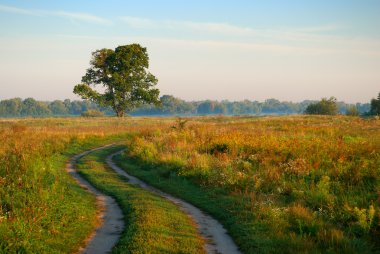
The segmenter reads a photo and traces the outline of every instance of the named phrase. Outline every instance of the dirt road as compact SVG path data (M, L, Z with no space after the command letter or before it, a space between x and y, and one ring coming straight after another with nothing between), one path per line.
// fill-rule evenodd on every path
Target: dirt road
M75 171L75 164L78 159L94 151L111 146L109 145L87 151L72 157L66 166L66 171L77 181L79 185L95 195L97 200L98 215L97 215L100 222L99 226L87 240L86 247L79 250L79 253L88 254L102 254L110 252L113 246L117 243L124 228L124 223L122 211L113 198L102 193L94 187Z
M67 163L66 170L75 178L79 185L95 195L97 199L98 212L98 216L101 223L95 231L87 241L86 247L80 250L79 253L98 254L108 253L117 242L124 228L123 214L120 208L113 198L102 193L94 187L87 181L77 173L74 166L78 159L94 151L110 147L111 145L105 146L90 150L75 156ZM109 166L119 174L128 178L130 184L138 185L142 188L167 199L175 204L194 221L197 226L199 234L206 240L205 250L210 254L239 254L240 252L235 244L224 228L219 222L196 207L180 199L163 192L149 185L137 178L128 174L116 165L112 160L113 156L117 155L123 152L122 150L107 157L106 162Z
M129 183L137 185L156 194L169 200L179 206L181 210L191 217L196 224L199 232L202 237L206 239L206 244L205 248L208 253L217 253L236 254L240 252L230 236L227 233L223 226L216 220L210 216L206 214L196 207L178 198L172 196L147 184L139 179L126 173L125 171L120 168L112 161L112 157L117 155L123 152L125 150L122 150L107 157L106 161L109 166L117 172L117 173L126 177L129 179Z

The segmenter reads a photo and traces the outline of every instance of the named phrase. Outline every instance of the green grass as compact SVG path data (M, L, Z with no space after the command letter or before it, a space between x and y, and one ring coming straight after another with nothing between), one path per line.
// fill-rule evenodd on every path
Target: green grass
M129 172L162 189L186 200L211 214L223 223L244 253L361 253L380 252L380 218L380 170L379 165L380 137L379 120L342 117L289 116L285 117L210 117L188 118L189 122L181 129L174 118L131 118L121 119L111 118L89 119L76 118L26 119L14 119L0 120L0 234L0 253L71 253L78 249L95 224L95 199L76 185L75 181L64 171L64 163L71 156L88 149L118 140L128 140L130 158L120 159ZM137 247L139 238L132 229L124 244L135 241ZM130 207L132 215L138 213Z
M9 187L2 189L2 197L1 204L3 210L7 209L6 216L9 214L8 218L0 223L0 253L67 253L75 251L85 238L93 229L95 221L95 202L94 197L82 189L67 175L62 171L64 168L64 163L67 158L61 155L57 155L48 161L34 160L34 169L38 175L35 179L41 183L32 182L26 178L31 177L27 174L21 177L19 182L23 184L23 188L17 189ZM40 171L39 168L44 168L44 171Z
M35 156L24 165L26 170L22 172L13 172L1 178L5 183L0 189L1 200L0 235L0 253L70 253L76 251L93 229L95 225L96 213L95 198L90 194L78 186L76 182L65 172L65 164L69 157L91 147L101 145L103 140L87 140L87 142L70 148L64 151L64 154L54 153L47 157L41 156ZM9 185L4 181L14 182Z
M130 174L139 178L151 185L156 187L166 192L183 199L191 203L210 214L220 221L225 226L240 248L246 253L253 253L264 246L263 242L269 239L252 239L254 224L255 215L251 213L245 214L245 219L235 215L245 209L244 203L239 197L235 198L229 197L225 191L221 189L211 189L203 188L193 183L184 177L181 177L175 174L170 174L171 171L170 166L157 164L147 164L135 158L128 157L125 154L114 156L114 161L123 169Z
M27 118L23 119L0 119L0 253L72 253L78 250L95 226L96 222L95 198L78 186L74 179L65 172L65 163L72 156L86 150L126 138L142 126L149 124L155 125L155 120L150 121L127 118L123 119L111 118L92 119L74 118L48 118L44 119Z
M119 175L105 165L105 158L110 154L121 149L121 145L93 152L79 160L77 165L80 174L100 190L116 199L122 210L125 217L125 223L126 227L122 234L121 238L117 245L113 248L112 253L204 253L203 247L203 241L197 234L195 226L189 217L181 211L177 206L163 198L157 196L136 186L127 183L127 179Z
M317 223L310 223L311 227L307 221L303 222L303 210L299 211L294 208L292 208L299 217L294 218L294 224L299 226L293 230L298 231L298 234L291 233L291 225L286 224L289 229L288 241L284 241L283 233L276 231L276 225L289 222L281 220L281 217L275 216L270 208L257 214L251 207L252 201L256 198L238 194L232 194L223 188L202 186L195 183L183 176L179 176L175 173L177 165L173 165L161 163L147 162L125 154L114 157L114 161L127 172L166 192L183 199L191 203L210 214L220 221L226 228L234 240L244 253L278 253L281 249L281 253L371 253L374 251L368 243L369 240L365 238L361 239L353 238L351 242L346 239L341 239L337 243L334 237L341 237L336 235L327 236L328 245L321 244L316 245L307 239L317 229L312 226L318 227Z
M291 116L287 117L241 118L209 118L209 122L201 122L196 118L191 118L184 128L173 128L164 125L136 135L129 139L127 154L130 164L139 166L134 172L147 181L188 200L220 220L226 227L241 249L247 253L271 253L275 252L288 253L375 253L380 251L380 209L379 205L380 185L380 126L378 120L338 116L330 117Z
M92 195L80 187L75 181L65 170L66 163L71 156L92 148L127 137L126 135L102 137L89 136L85 140L71 139L48 138L39 143L34 143L34 141L42 139L40 133L26 133L25 136L16 137L24 133L15 133L12 137L14 141L8 139L6 145L11 144L11 149L7 153L0 155L0 253L75 253L96 226L96 201ZM27 146L29 137L31 146ZM35 140L34 135L39 135Z

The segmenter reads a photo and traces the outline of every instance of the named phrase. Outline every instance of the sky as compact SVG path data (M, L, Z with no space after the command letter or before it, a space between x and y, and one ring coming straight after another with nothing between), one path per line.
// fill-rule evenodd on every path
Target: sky
M72 91L90 66L91 52L103 48L113 49L117 46L138 43L147 48L150 60L149 71L159 79L158 86L162 94L168 94L189 101L206 99L239 101L245 99L262 101L271 98L287 101L318 100L324 97L335 96L338 100L350 103L367 103L380 92L380 0L374 0L162 0L75 0L58 1L26 0L0 0L0 100L17 97L23 98L32 97L39 100L79 99Z

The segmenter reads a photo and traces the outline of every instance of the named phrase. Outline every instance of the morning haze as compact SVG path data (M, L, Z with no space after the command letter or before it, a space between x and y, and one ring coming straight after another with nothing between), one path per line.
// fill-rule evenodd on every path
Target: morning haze
M188 254L357 253L380 253L380 0L140 0L72 0L58 1L36 0L0 0L0 253L47 253L62 254L85 253L184 253Z
M288 101L316 100L325 97L334 96L347 103L368 102L378 93L380 81L378 70L380 63L380 34L378 30L380 19L377 12L380 8L379 1L335 1L301 1L217 1L196 1L191 4L174 1L102 1L53 3L46 1L0 1L0 23L1 35L0 48L1 88L0 99L32 97L39 100L78 99L72 92L73 86L79 83L85 69L89 67L90 52L102 48L111 48L136 42L147 48L150 59L150 70L159 78L158 87L162 94L170 94L186 100L264 100L270 98Z

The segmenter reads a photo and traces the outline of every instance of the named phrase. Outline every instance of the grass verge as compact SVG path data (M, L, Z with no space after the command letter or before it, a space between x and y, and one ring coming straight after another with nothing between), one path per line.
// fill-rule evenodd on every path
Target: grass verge
M171 194L187 201L198 207L220 221L227 229L229 233L243 253L286 253L304 253L306 248L308 253L359 253L373 253L370 247L362 242L357 240L341 242L335 242L332 235L331 240L335 247L329 249L322 246L317 247L308 241L306 231L304 235L299 235L291 234L288 241L283 241L282 235L277 236L273 228L269 226L268 220L271 220L269 213L267 217L262 215L265 211L259 216L249 209L250 199L244 196L238 195L232 195L221 188L201 186L194 183L185 177L179 176L173 172L170 165L161 163L147 163L135 157L131 157L126 153L113 157L116 164L130 174L139 178L151 185ZM269 232L273 232L272 237L265 237Z
M251 237L252 233L249 226L241 223L238 217L233 215L233 213L242 209L242 203L225 195L222 189L213 189L215 190L201 188L185 178L174 174L170 174L170 170L163 165L157 165L147 164L136 158L130 157L125 154L115 156L114 160L116 164L128 173L141 179L147 183L164 191L189 202L218 219L227 229L238 245L247 253L251 253L257 250L258 244L256 241L252 241Z
M121 238L117 245L113 248L112 253L204 253L203 247L203 241L197 234L195 226L190 218L180 210L177 206L170 202L138 187L128 184L126 179L116 173L105 165L105 158L110 154L120 150L123 146L116 146L93 152L79 159L77 166L79 173L98 189L115 198L124 213L126 227L122 234Z
M36 132L24 132L10 133L3 147L6 151L0 155L0 253L72 253L77 251L94 228L96 223L96 203L95 198L76 183L65 170L66 163L71 156L97 146L119 139L125 138L125 135L101 137L91 136L81 139L58 135L51 136Z

